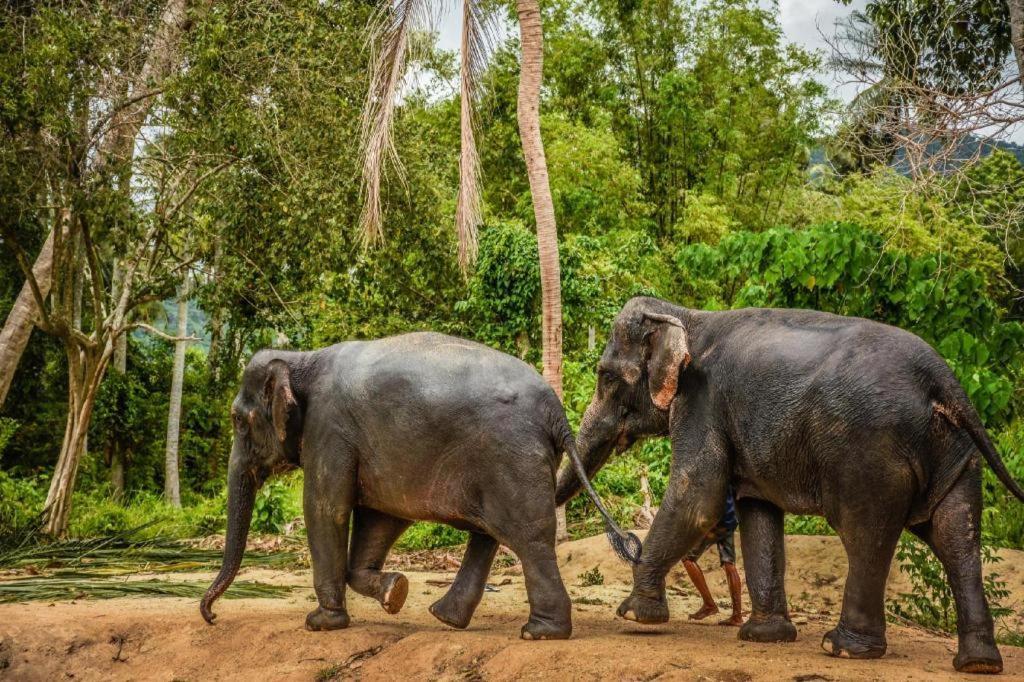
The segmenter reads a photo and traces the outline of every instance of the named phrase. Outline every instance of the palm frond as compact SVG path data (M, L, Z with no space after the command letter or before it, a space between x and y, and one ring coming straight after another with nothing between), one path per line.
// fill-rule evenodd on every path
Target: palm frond
M70 572L64 571L54 575L26 577L0 581L0 603L89 599L106 599L126 597L182 597L198 599L207 589L206 583L190 581L173 581L154 578L146 579L130 579L126 576L112 577L87 571ZM290 596L296 587L288 585L275 585L253 581L236 581L225 595L228 598L278 598Z
M460 100L460 181L456 217L459 263L464 273L477 256L477 229L482 220L479 155L476 147L474 105L479 87L479 79L485 68L489 51L494 42L493 25L477 0L463 0L463 19L461 39Z
M426 0L398 0L393 4L387 1L371 21L368 42L372 49L370 83L361 123L362 178L364 203L360 219L360 233L364 245L379 242L383 236L380 192L383 166L390 159L398 173L402 171L393 141L393 122L396 96L405 72L411 33L428 19L430 1Z

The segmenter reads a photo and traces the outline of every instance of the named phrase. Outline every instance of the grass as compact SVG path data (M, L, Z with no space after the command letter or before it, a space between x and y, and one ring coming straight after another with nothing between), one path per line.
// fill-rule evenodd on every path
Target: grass
M583 587L604 585L604 577L597 566L595 566L590 570L582 573L578 575L579 585Z

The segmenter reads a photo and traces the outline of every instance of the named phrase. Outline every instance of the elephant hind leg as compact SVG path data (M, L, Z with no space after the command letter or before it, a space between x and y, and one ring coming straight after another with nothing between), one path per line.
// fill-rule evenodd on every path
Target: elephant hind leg
M737 503L741 528L741 542L748 590L752 604L751 615L741 628L737 636L742 640L761 642L793 642L797 636L797 631L790 619L784 586L785 566L784 535L784 515L780 507L763 500L742 497Z
M958 672L997 673L1002 671L1002 659L995 642L993 620L984 594L980 553L980 526L981 492L979 463L976 459L964 471L953 487L936 508L930 520L910 529L929 545L945 569L955 601L957 614L958 650L953 663Z
M439 600L429 607L430 613L447 625L459 629L467 628L475 610L482 598L491 566L497 551L498 543L490 536L479 533L472 533L462 562L455 579L447 593Z
M858 496L834 489L831 519L844 546L848 561L848 571L840 620L836 627L824 635L821 646L828 654L843 658L868 659L882 657L886 652L885 588L895 550L909 514L909 480L894 472L873 472L878 474L865 483L865 488L875 492L870 496ZM870 476L861 472L862 479Z
M348 585L359 594L377 599L388 614L398 613L403 606L408 593L408 581L403 574L396 572L383 572L382 569L388 553L393 544L412 523L407 520L396 517L365 507L355 507L353 514L353 530L350 543Z

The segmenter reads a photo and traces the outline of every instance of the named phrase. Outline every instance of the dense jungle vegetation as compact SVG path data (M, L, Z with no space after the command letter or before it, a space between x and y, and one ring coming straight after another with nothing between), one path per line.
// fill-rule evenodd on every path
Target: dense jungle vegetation
M230 405L244 361L260 346L313 348L343 340L430 329L472 338L540 365L540 283L531 202L515 120L519 49L514 36L498 41L483 77L479 106L483 209L478 258L465 275L460 271L452 225L458 187L459 107L456 55L436 49L433 35L418 35L417 79L402 93L394 137L405 173L390 172L384 193L386 241L366 250L359 243L359 119L367 87L368 56L362 35L372 7L361 0L214 3L192 26L181 49L186 67L167 79L139 147L136 178L100 178L74 199L114 255L130 249L146 226L159 226L161 247L187 266L161 269L156 256L134 315L147 326L197 336L185 355L178 454L181 508L165 501L165 451L175 343L138 327L129 333L124 371L109 372L100 385L70 514L70 534L76 538L109 534L153 522L142 534L190 538L224 531L224 478L231 441ZM748 0L671 1L555 0L545 3L545 80L541 116L561 248L566 407L575 425L594 391L594 368L616 311L631 296L642 293L705 309L757 306L806 307L876 319L914 331L940 351L963 383L1015 478L1024 481L1024 327L1022 323L1024 168L1012 151L994 148L962 171L922 184L892 163L845 163L837 138L857 123L858 111L836 101L825 85L826 57L787 43L772 5ZM155 3L105 3L75 12L50 2L29 8L8 5L0 25L0 214L5 242L35 255L51 230L32 209L60 161L34 154L48 137L73 137L96 76L136 34L139 13L159 11ZM13 539L36 524L64 437L68 407L68 353L60 338L35 330L0 413L0 536ZM641 503L639 473L645 466L656 498L664 489L670 452L666 441L648 441L610 462L594 483L625 523ZM301 472L275 481L259 493L253 529L263 533L301 532ZM1024 549L1024 508L986 471L984 529L991 544ZM24 282L15 248L0 249L0 311L9 311ZM462 533L419 523L399 543L416 549L462 542ZM577 537L600 529L586 500L569 504L569 532ZM823 520L793 518L791 532L829 532ZM182 210L165 188L198 179ZM179 326L176 291L188 299L187 326Z

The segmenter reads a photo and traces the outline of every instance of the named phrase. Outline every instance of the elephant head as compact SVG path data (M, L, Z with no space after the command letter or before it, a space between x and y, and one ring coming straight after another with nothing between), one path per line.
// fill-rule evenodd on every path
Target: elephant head
M680 374L688 365L691 359L685 322L678 308L657 299L639 297L630 300L616 317L610 337L598 365L598 379L594 395L582 419L577 444L579 454L588 476L592 477L605 463L613 451L623 452L639 438L667 433L669 409L678 392ZM559 506L575 495L582 483L574 471L566 468L559 476L556 497Z
M200 611L209 624L215 619L210 606L231 584L240 566L246 543L257 491L270 476L299 466L301 436L302 410L292 384L292 367L288 359L298 354L261 351L254 356L245 370L241 387L232 405L231 412L234 435L228 470L227 526L224 556L220 572L201 600Z

